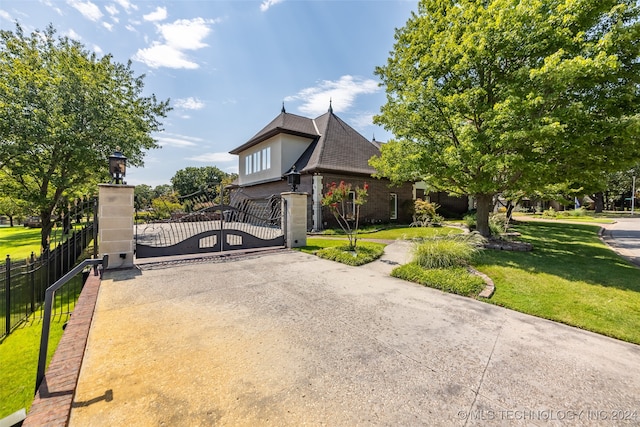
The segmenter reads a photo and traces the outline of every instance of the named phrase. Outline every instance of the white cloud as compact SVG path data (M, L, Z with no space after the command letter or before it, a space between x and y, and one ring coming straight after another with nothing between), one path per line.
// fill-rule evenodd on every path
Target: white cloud
M62 10L58 7L54 5L52 1L48 0L42 0L42 3L46 6L50 7L60 15L62 16L63 14Z
M203 153L197 156L192 157L188 157L187 160L206 163L232 162L237 161L237 156L230 154L226 152L216 152L212 153Z
M302 113L310 115L320 115L328 110L330 100L332 100L332 104L334 112L340 112L347 111L353 104L358 95L375 93L380 90L378 82L372 79L365 79L349 75L345 75L336 81L323 80L317 85L313 87L303 89L295 95L286 97L284 101L303 101L303 104L297 109Z
M78 41L81 41L82 39L83 38L72 29L69 29L64 35L71 39Z
M127 13L128 11L129 13L130 9L136 10L139 8L135 5L132 5L129 0L115 0L115 2L121 6Z
M101 47L97 45L94 44L93 47L93 51L98 55L104 54L103 53L103 51Z
M174 106L177 108L192 110L199 110L205 107L205 103L198 99L193 97L188 97L190 98L176 99Z
M161 67L194 69L200 66L188 58L184 51L200 49L209 46L202 41L208 36L211 31L210 26L219 21L213 20L206 20L202 18L195 18L190 20L183 19L170 23L157 25L158 31L163 41L153 41L150 47L138 50L133 57L133 59L144 63L153 68L157 68Z
M168 133L160 133L156 138L159 144L163 147L194 147L203 141L201 138L191 137L187 136Z
M350 124L359 130L371 125L373 125L373 119L374 113L361 113L350 119Z
M114 16L119 14L119 11L115 5L107 5L106 4L105 9L110 15Z
M189 60L183 52L168 45L158 44L157 42L148 48L138 50L133 57L133 59L144 63L152 68L157 68L164 67L178 69L182 68L187 69L196 69L200 66L194 62Z
M103 15L98 6L90 1L83 2L79 0L67 0L68 4L77 10L86 18L94 22L99 20Z
M8 20L6 21L11 21L12 19L10 14L4 10L0 9L0 18L3 19Z
M145 15L143 15L143 19L146 21L161 21L167 18L167 9L164 7L158 7L155 11Z
M285 0L265 0L261 3L260 8L260 10L263 12L267 11L269 8L276 4L280 3Z
M107 30L112 31L113 27L113 24L107 23L108 22L103 22L102 24Z
M129 24L125 26L126 29L132 32L137 32L137 29L131 25Z

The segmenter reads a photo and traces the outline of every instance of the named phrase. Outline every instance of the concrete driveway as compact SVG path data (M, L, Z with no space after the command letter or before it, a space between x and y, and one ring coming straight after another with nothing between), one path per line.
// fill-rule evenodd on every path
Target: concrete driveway
M70 426L327 425L336 426L385 425L639 425L640 419L640 347L588 332L391 278L377 267L350 267L287 250L217 262L192 262L107 273L101 288L71 415Z

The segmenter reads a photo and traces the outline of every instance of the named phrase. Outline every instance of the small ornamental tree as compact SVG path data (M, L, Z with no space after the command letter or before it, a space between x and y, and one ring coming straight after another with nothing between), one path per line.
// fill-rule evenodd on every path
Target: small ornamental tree
M327 191L322 200L322 205L328 207L343 231L347 234L349 241L349 249L355 251L357 244L357 233L359 222L360 207L367 201L368 192L368 184L365 182L362 188L356 186L353 190L351 185L341 181L337 186L335 182L327 185Z

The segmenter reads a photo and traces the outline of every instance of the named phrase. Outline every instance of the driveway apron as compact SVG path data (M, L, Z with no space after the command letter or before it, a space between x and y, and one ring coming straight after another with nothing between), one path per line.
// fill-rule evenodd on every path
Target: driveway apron
M70 426L157 425L177 426L321 425L342 426L373 425L600 425L637 425L640 421L640 347L585 331L395 279L377 268L350 267L294 251L285 251L216 262L193 262L106 273L102 283L70 420Z

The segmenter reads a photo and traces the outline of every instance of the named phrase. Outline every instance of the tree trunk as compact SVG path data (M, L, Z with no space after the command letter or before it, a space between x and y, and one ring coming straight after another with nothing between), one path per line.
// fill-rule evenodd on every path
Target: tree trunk
M10 227L14 227L14 223L13 216L9 215Z
M491 231L489 225L489 216L493 207L493 195L489 194L475 194L476 200L477 209L476 218L476 224L477 230L482 236L487 237L491 237Z
M603 192L598 192L596 193L595 194L595 213L602 213L604 209L604 196Z
M53 227L53 223L51 220L51 214L48 212L41 212L40 215L42 229L41 227L41 250L44 254L49 251L49 247L50 235Z

